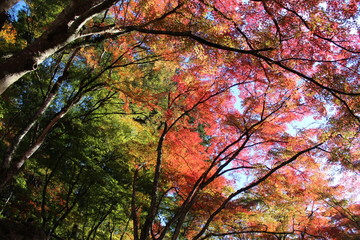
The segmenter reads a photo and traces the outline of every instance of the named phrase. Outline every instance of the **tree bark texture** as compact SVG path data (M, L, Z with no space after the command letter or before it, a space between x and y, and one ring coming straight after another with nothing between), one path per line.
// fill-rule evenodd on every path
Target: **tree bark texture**
M48 27L46 31L41 36L28 46L4 61L0 63L0 95L11 85L24 75L36 69L39 64L64 46L82 36L80 32L81 27L91 18L95 15L109 8L117 0L94 0L90 1L84 0L73 0L57 17Z

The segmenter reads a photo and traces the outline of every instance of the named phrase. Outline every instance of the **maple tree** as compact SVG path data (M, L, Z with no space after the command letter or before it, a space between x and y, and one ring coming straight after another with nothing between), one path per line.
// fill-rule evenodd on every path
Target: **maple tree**
M23 221L33 217L49 238L114 239L340 239L344 236L355 239L359 236L359 208L356 200L359 165L358 141L359 115L359 14L357 1L323 1L242 0L220 1L216 0L152 1L79 0L55 1L26 1L26 9L11 17L8 8L18 0L0 4L0 34L1 48L0 72L2 155L0 185L3 217ZM330 176L340 169L339 176L353 181L331 181ZM310 120L316 123L309 126L302 126Z

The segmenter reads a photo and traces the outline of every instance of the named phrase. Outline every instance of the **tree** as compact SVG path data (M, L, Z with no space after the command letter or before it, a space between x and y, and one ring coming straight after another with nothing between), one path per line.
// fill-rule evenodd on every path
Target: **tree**
M18 204L35 208L14 215L23 220L31 215L47 234L57 238L80 237L84 239L121 238L142 239L310 239L356 237L359 233L357 203L346 192L356 187L356 182L331 182L329 175L342 168L341 175L349 179L358 173L359 83L359 38L357 26L358 13L356 1L241 1L117 1L56 1L40 7L42 0L28 2L26 11L20 11L17 19L9 18L2 28L1 36L7 47L2 49L0 65L2 101L1 114L2 149L1 182L5 217ZM300 126L295 123L312 119L317 122L311 126ZM40 22L35 20L44 15Z

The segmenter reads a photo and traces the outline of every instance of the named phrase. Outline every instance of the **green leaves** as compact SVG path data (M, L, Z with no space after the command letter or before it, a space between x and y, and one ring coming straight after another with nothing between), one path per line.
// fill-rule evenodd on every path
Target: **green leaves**
M14 18L4 24L1 32L0 91L5 91L0 100L0 123L1 155L0 176L2 216L26 221L30 216L53 238L104 239L166 239L279 238L287 234L291 238L319 238L338 239L352 231L357 233L357 206L346 192L355 188L356 182L330 182L334 169L342 169L341 176L354 177L358 168L359 82L358 39L352 23L358 14L353 1L252 1L230 0L226 2L201 0L177 1L79 1L55 1L33 0ZM289 133L289 126L296 123L297 129ZM315 124L308 126L306 119L314 119Z

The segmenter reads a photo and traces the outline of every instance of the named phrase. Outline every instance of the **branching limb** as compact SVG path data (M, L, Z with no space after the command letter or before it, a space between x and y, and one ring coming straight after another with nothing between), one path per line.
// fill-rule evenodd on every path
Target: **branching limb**
M212 213L200 231L193 239L194 240L200 239L200 238L205 232L208 228L210 224L214 219L222 210L226 208L227 204L235 197L242 193L251 189L262 183L274 173L278 170L294 161L302 155L311 151L317 148L323 144L322 142L304 150L300 151L297 153L292 157L286 161L283 162L269 171L262 177L254 181L245 187L244 187L229 195L227 199Z

